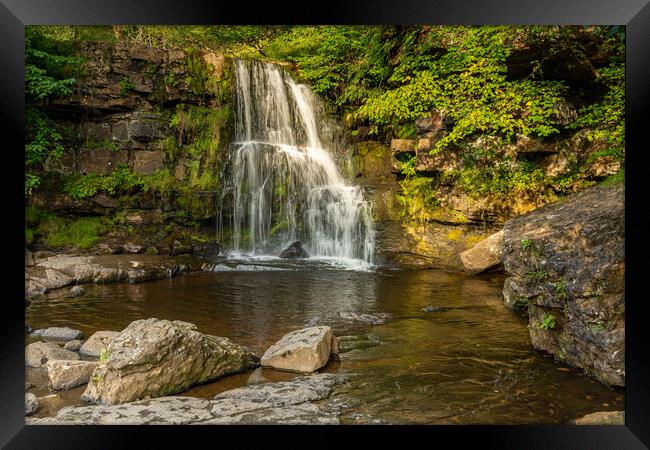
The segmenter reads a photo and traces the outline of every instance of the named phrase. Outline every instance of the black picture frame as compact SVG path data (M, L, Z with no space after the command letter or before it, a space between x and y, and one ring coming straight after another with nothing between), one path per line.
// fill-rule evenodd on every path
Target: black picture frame
M3 137L2 176L6 233L4 243L7 266L4 277L11 282L3 289L5 321L0 329L2 354L0 376L4 387L0 391L0 445L7 448L133 448L135 436L142 436L149 445L182 436L187 446L203 438L215 445L237 434L244 446L257 445L255 437L263 437L265 443L274 442L282 433L284 442L304 442L308 445L339 445L347 440L349 433L363 432L368 443L372 440L383 441L399 432L414 443L418 440L435 444L447 441L455 446L473 443L482 447L507 448L635 449L650 446L650 343L647 321L648 302L643 295L644 257L647 253L643 161L646 122L642 120L650 102L650 0L536 0L532 1L510 0L431 2L408 0L387 2L331 1L324 4L303 3L291 5L272 2L256 5L247 2L156 0L129 2L118 0L0 0L0 45L3 65L0 84ZM24 196L22 183L24 158L24 25L155 24L560 24L626 25L626 116L627 141L626 186L626 241L635 244L626 246L626 353L625 426L528 425L524 426L461 426L257 427L215 427L53 426L26 426L23 413L24 351L22 284L18 266L23 250L21 239ZM188 441L186 433L204 435ZM318 433L318 438L304 437L303 433Z

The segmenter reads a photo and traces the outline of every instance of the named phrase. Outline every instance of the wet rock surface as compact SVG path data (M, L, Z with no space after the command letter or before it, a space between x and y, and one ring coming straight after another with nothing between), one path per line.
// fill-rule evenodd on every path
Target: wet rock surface
M386 313L366 313L344 312L339 312L339 317L347 321L354 322L358 322L375 325L383 324L390 320L392 316Z
M334 404L313 403L326 400L331 394L335 386L345 381L343 376L328 374L320 374L306 377L301 377L285 382L257 384L224 392L218 395L212 400L178 396L165 397L110 406L66 407L60 410L55 417L36 419L29 419L28 424L279 424L338 424L340 411Z
M184 391L194 385L204 383L222 376L242 372L258 365L259 360L252 352L226 338L208 335L198 332L195 325L186 322L152 319L134 321L109 343L106 352L108 356L98 367L93 374L82 399L93 403L109 405L124 403L148 397L158 397Z
M299 241L295 241L280 253L279 257L282 258L288 259L305 258L309 258L309 254L302 248L302 243Z
M334 350L338 351L335 337L332 333L331 326L316 326L295 331L287 334L266 350L261 359L261 366L284 370L303 372L313 372L325 366Z
M621 386L625 384L624 346L625 326L624 320L625 224L624 186L620 184L611 186L598 186L574 195L564 200L508 221L504 228L504 266L510 277L504 284L504 301L509 306L519 305L528 309L530 338L534 347L551 353L558 359L570 365L580 367L606 384Z

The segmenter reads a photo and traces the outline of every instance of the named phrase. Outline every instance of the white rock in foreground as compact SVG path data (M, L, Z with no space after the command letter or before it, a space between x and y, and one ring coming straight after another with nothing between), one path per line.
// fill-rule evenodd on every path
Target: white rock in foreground
M77 340L83 338L83 334L81 331L77 330L67 327L48 327L50 328L39 329L34 331L30 336L45 338L43 339L48 339L66 341Z
M259 361L256 355L249 350L225 338L199 333L194 324L178 321L151 319L133 321L116 337L110 343L107 348L107 360L98 366L94 372L82 399L97 404L112 405L129 402L147 397L159 397L184 391L195 385L204 383L222 376L238 373L258 366Z
M25 393L25 415L29 415L33 414L38 410L40 406L37 397L32 393Z
M329 360L333 348L338 351L335 339L330 326L315 326L291 332L285 335L277 342L267 349L261 359L262 366L285 370L301 372L313 372L325 366Z
M68 424L95 424L118 425L153 424L339 424L340 409L333 403L311 403L327 399L331 394L334 386L345 380L343 376L328 374L320 374L311 376L300 377L284 382L258 384L224 392L218 395L212 400L179 396L174 396L151 399L110 406L63 407L55 417L26 420L29 425Z
M67 390L88 383L93 372L98 365L98 362L84 361L51 360L46 363L46 366L52 389L57 390Z

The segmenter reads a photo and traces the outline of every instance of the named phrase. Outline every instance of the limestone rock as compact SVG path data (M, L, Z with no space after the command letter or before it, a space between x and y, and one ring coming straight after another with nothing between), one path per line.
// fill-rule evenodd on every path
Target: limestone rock
M122 245L122 247L126 253L135 254L141 253L143 250L143 246L132 243L126 243Z
M89 356L95 357L99 357L103 349L107 348L110 343L114 338L121 333L114 331L97 331L79 348L79 352L84 355Z
M473 274L477 274L498 266L502 262L503 244L503 230L494 234L479 242L471 248L461 253L460 257L466 272Z
M417 142L417 140L413 139L391 139L391 149L393 154L406 153L414 153Z
M79 360L79 355L63 348L52 342L35 342L28 345L25 350L25 358L27 366L37 368L42 367L50 360Z
M579 425L625 425L625 411L608 411L606 412L598 412L586 415L574 421L574 424Z
M249 350L232 342L226 338L207 335L198 332L195 325L186 322L163 320L153 318L133 322L109 343L107 350L108 360L96 369L82 399L94 403L111 405L128 402L146 397L158 397L183 391L194 385L204 383L222 376L241 372L258 365L258 358Z
M35 337L40 337L46 339L68 341L79 339L83 339L83 334L81 331L69 328L70 327L51 327L43 329L38 329L30 334Z
M97 362L85 361L70 361L50 360L45 365L47 369L49 378L53 390L67 390L87 383L98 364Z
M40 406L37 397L32 393L25 393L25 415L27 416L33 414L38 411L38 410Z
M261 359L262 366L285 370L301 372L313 372L325 366L330 358L333 336L330 326L317 326L298 330L287 334L266 350Z
M306 377L300 377L284 382L258 384L223 392L211 400L190 397L174 396L150 399L109 406L69 406L62 409L53 417L29 420L28 424L108 424L112 425L141 424L327 424L339 424L340 409L332 404L312 403L326 400L332 393L334 386L344 381L345 377L329 374L319 374Z
M295 241L280 253L279 257L288 259L305 258L309 258L309 254L302 248L302 243L299 241Z
M625 209L623 184L594 187L509 221L504 225L504 268L512 278L503 289L509 303L524 302L528 305L530 337L534 347L548 352L567 364L582 368L607 385L625 385L625 319L624 279L625 271Z
M79 351L83 343L79 340L72 340L65 343L64 347L66 350L75 351Z

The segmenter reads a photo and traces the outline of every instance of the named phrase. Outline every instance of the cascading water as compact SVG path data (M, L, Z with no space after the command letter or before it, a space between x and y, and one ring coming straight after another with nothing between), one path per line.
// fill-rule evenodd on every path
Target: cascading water
M232 252L237 254L264 255L277 255L282 248L299 239L312 257L322 257L356 259L371 263L373 259L375 233L372 218L371 204L363 199L362 189L345 183L331 154L321 142L330 137L321 118L323 109L317 98L306 86L298 84L275 65L255 61L245 62L237 60L235 64L236 92L236 115L235 138L228 168L228 195L232 195L232 215L222 219L221 230L230 222Z

